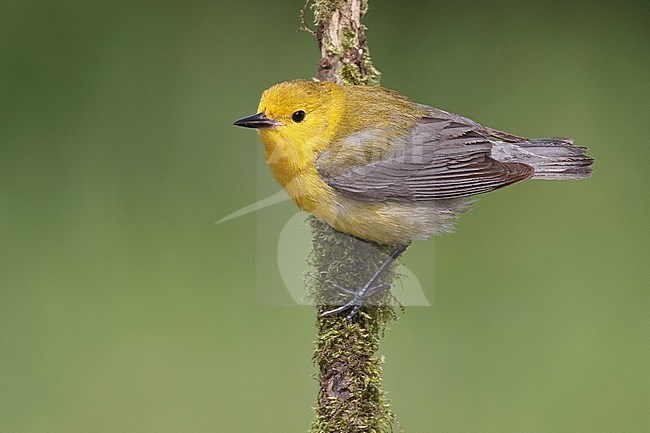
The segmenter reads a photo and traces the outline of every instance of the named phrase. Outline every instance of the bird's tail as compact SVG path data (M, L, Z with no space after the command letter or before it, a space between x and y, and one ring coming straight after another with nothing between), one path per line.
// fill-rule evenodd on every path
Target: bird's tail
M504 162L516 162L526 164L533 167L535 171L532 179L561 180L582 179L590 176L592 172L591 166L593 159L586 155L586 148L573 145L573 140L566 138L539 138L518 142L493 142L492 153L492 158Z

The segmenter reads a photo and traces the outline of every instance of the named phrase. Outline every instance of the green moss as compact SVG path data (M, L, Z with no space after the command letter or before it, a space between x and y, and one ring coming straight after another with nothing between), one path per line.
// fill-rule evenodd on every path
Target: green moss
M344 27L341 33L342 37L341 36L341 41L344 53L351 49L355 48L354 41L356 33L353 29L349 27Z
M344 314L322 317L317 320L318 334L313 360L319 368L319 378L321 385L316 412L316 419L312 426L312 433L335 433L384 432L391 431L396 417L391 410L385 394L381 389L383 358L374 356L386 328L396 318L393 299L389 292L382 292L370 301L371 306L366 306L348 321ZM388 249L338 232L315 218L310 217L313 239L313 248L308 262L317 270L307 282L320 314L345 300L333 283L353 288L362 285L388 254ZM389 270L380 282L391 283L395 277L395 270Z
M311 5L314 15L314 20L316 25L319 25L326 21L329 16L337 9L339 9L341 4L343 0L317 0Z
M363 68L355 64L346 64L342 65L338 72L342 82L345 84L358 84L371 86L375 86L379 85L380 73L379 71L375 69L371 62L364 63Z
M315 24L318 25L324 23L333 12L338 9L341 9L341 5L346 2L344 0L317 0L312 3L311 7L313 11ZM368 10L368 0L361 0L361 16L363 17Z

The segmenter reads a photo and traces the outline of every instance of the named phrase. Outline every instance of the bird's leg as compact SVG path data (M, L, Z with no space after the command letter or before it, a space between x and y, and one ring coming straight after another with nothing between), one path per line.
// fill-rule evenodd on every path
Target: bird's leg
M351 290L335 284L333 284L337 289L346 294L350 295L351 299L346 303L336 308L324 312L319 315L321 317L332 315L343 311L350 310L349 314L346 317L348 320L352 318L364 304L364 302L378 291L387 289L391 286L388 284L376 284L377 280L384 271L408 248L408 244L398 246L393 249L390 254L379 266L375 272L363 286L355 290Z

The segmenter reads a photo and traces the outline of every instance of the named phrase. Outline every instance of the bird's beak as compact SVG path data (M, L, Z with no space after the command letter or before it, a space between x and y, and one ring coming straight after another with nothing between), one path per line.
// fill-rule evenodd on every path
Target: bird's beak
M237 120L232 124L243 127L260 129L271 128L276 126L280 124L280 122L267 118L265 114L263 112L250 116Z

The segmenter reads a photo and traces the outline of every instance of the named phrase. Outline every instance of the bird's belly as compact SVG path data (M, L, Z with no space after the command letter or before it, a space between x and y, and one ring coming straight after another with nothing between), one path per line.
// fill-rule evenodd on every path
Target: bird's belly
M453 222L458 215L466 210L471 201L465 200L444 200L424 202L364 202L334 193L333 206L328 209L315 208L312 213L338 230L360 238L381 244L394 245L404 245L414 240L421 239L426 239L441 232L453 231Z
M466 210L471 201L463 199L411 202L372 202L356 200L352 197L342 195L321 180L315 170L305 170L294 175L289 182L283 183L284 188L298 207L312 214L337 230L365 240L388 245L404 245L416 239L426 239L440 232L448 232L453 230L453 221L458 215Z
M334 218L326 221L336 229L360 238L381 244L398 245L404 245L415 239L423 239L428 238L426 225L422 224L414 215L413 209L409 207L392 203L371 203L358 201L338 195L335 201L334 212Z

